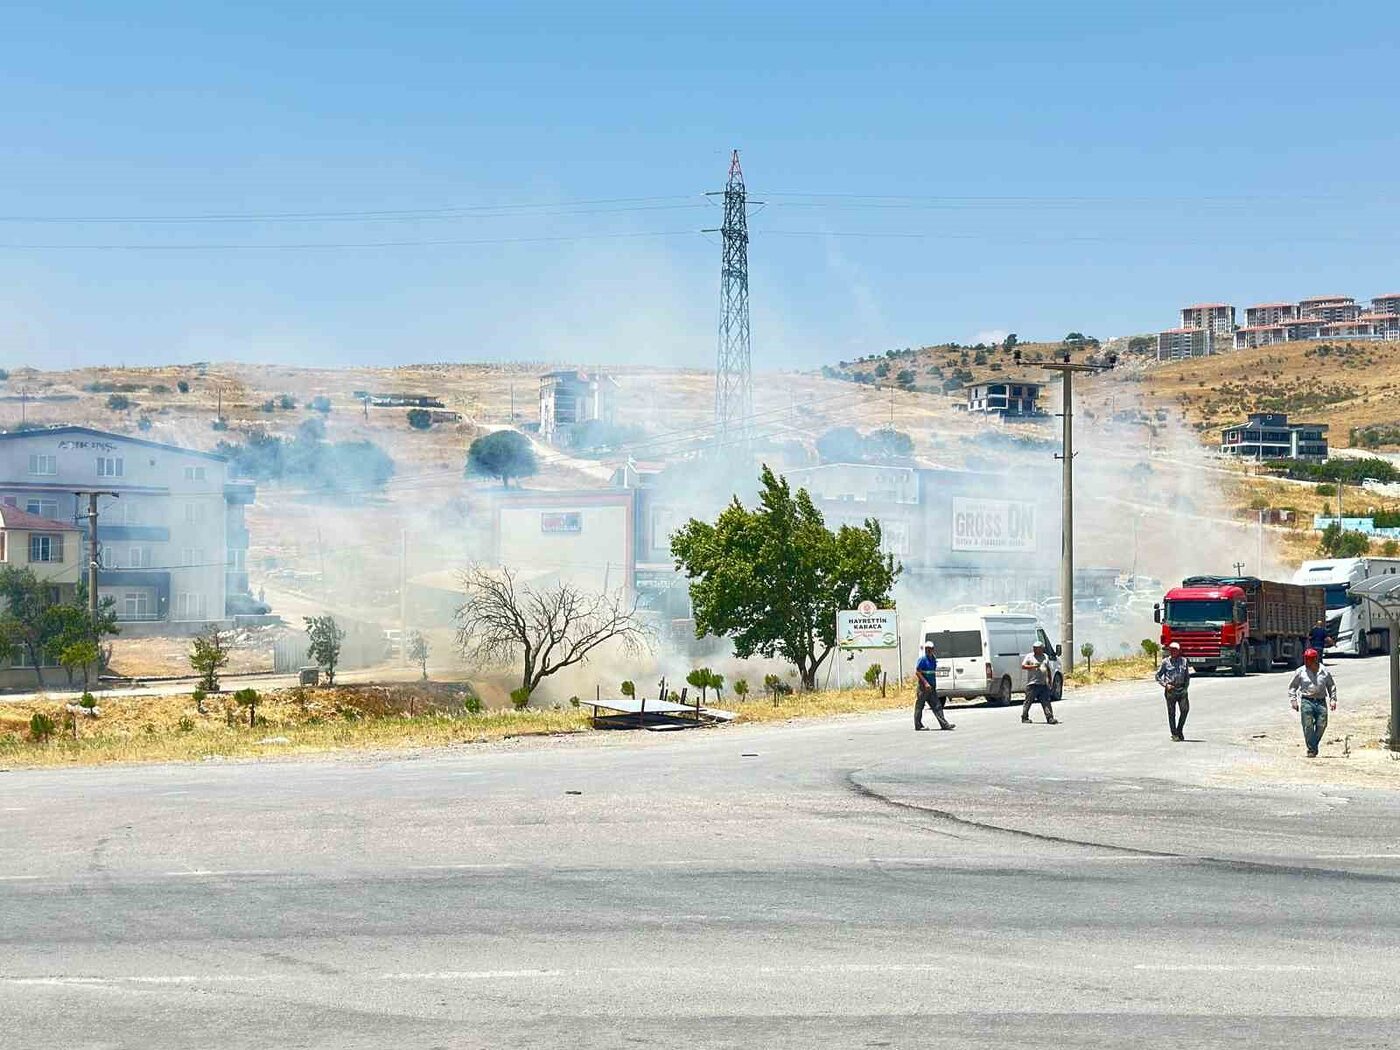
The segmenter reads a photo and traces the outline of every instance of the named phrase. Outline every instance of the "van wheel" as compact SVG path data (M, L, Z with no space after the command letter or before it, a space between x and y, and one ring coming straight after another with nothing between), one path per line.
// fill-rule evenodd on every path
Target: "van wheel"
M997 692L994 698L996 702L999 706L1006 706L1010 705L1012 698L1012 683L1010 677L1006 676L1001 681Z
M1061 700L1063 696L1063 677L1058 674L1054 676L1051 687L1051 697L1053 701L1057 702Z

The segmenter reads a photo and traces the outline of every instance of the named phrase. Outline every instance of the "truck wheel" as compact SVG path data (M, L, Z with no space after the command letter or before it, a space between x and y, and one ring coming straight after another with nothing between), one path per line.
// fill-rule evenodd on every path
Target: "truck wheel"
M1063 677L1058 674L1054 676L1051 687L1051 695L1052 701L1059 702L1063 696Z
M1232 672L1235 677L1241 677L1245 676L1247 668L1246 664L1249 654L1248 647L1242 643L1236 649L1235 658L1233 663Z
M1006 706L1010 705L1012 696L1012 684L1009 676L1004 676L999 684L999 686L994 698L996 703L1000 706Z

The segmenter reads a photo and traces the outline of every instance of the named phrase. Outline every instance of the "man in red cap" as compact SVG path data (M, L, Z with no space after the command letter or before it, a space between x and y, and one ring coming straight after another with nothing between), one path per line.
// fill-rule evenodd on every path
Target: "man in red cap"
M1301 713L1302 729L1309 758L1317 757L1320 742L1327 725L1329 709L1335 712L1337 703L1335 682L1330 671L1321 665L1319 651L1310 647L1304 653L1304 665L1296 670L1289 684L1289 694L1292 708Z
M1167 709L1171 739L1178 742L1184 740L1184 726L1189 710L1188 688L1191 671L1188 661L1183 657L1180 643L1172 641L1167 648L1167 655L1154 676L1158 683L1163 686Z

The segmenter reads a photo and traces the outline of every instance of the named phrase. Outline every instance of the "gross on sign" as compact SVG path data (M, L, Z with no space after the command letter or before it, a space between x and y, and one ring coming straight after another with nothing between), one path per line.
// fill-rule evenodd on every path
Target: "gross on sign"
M1034 552L1036 548L1035 531L1035 507L1033 503L1016 501L972 499L955 497L952 501L952 551Z
M894 609L876 610L869 612L858 610L838 611L837 616L837 647L844 650L881 649L897 648L898 642L897 613Z

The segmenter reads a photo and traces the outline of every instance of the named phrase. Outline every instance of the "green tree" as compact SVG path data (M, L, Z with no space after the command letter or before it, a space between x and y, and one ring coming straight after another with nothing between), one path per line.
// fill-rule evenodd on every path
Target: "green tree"
M308 656L325 671L328 685L334 685L335 671L340 659L342 643L347 633L340 627L332 615L326 614L318 617L304 617L305 628L309 639Z
M818 438L815 443L816 450L821 460L828 463L859 463L864 461L865 453L865 440L854 427L838 427L827 431Z
M890 462L909 458L913 454L914 448L912 439L908 434L889 427L882 427L872 432L865 438L866 458L874 462Z
M205 692L216 692L219 688L219 672L228 664L230 657L226 641L221 631L212 624L206 631L196 636L193 640L189 656L189 660L192 670L199 675L199 688Z
M238 705L248 708L249 714L249 727L256 725L256 707L260 700L260 695L256 689L250 687L241 689L235 692L233 698Z
M414 408L407 411L406 420L411 429L423 431L430 429L432 425L432 417L429 411L419 408Z
M867 599L887 608L891 604L889 594L898 572L892 557L881 553L881 528L873 518L858 527L844 525L832 532L804 488L792 493L787 482L763 466L759 505L749 511L736 497L713 524L693 518L674 535L671 548L677 567L688 575L697 636L729 636L741 660L756 654L784 659L796 666L804 688L814 689L819 668L834 649L836 613Z
M108 397L106 404L108 408L114 411L120 411L124 412L130 410L134 405L131 399L122 394L113 394Z
M737 678L733 684L733 691L738 698L742 701L749 694L750 686L747 680L743 678Z
M81 672L83 687L88 689L91 671L98 663L101 653L98 643L90 638L81 638L68 643L59 650L57 658L69 677L70 685L76 672Z
M422 679L426 681L428 677L426 666L429 655L429 645L421 631L414 630L410 633L408 643L408 658L420 666Z
M469 448L466 469L466 474L501 478L503 485L508 487L511 478L522 478L537 474L538 465L533 448L527 438L514 430L502 430L477 438Z
M48 586L38 579L31 569L5 564L0 566L0 655L12 660L17 651L25 654L34 670L37 684L43 689L46 685L42 666L51 655L51 645L62 625L51 611L53 604L49 601Z
M1351 558L1363 556L1369 552L1369 538L1361 532L1344 530L1339 522L1333 522L1323 529L1320 537L1319 552L1333 558Z
M869 687L873 689L878 685L883 670L880 664L874 663L867 667L862 677Z
M177 381L176 387L179 393L183 394L189 392L190 386L187 380L182 379Z
M1392 558L1400 554L1400 544L1394 539L1386 539L1381 546L1381 554L1383 557Z
M1086 660L1086 673L1091 673L1092 665L1092 658L1095 652L1095 646L1091 643L1086 642L1080 648L1080 655Z
M636 690L635 683L630 680L625 680L621 683L620 690L622 696L629 698L635 698Z
M1147 656L1155 661L1157 658L1161 648L1158 642L1151 639L1142 639L1140 644L1143 651Z

